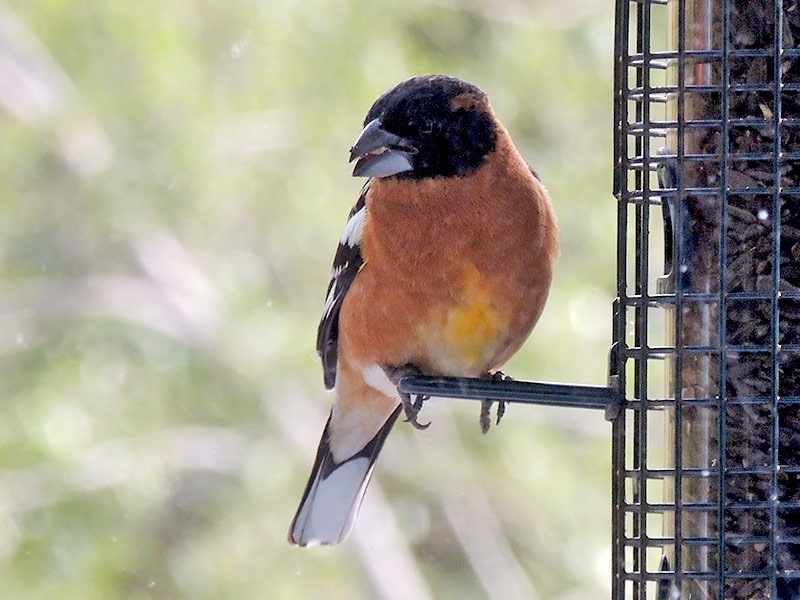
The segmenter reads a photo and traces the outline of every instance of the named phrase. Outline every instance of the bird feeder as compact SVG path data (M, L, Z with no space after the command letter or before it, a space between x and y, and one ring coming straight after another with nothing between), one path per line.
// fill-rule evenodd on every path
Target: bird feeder
M622 410L613 427L613 600L710 599L719 600L800 599L800 49L800 7L795 0L617 0L615 59L615 193L618 200L618 299L614 332Z

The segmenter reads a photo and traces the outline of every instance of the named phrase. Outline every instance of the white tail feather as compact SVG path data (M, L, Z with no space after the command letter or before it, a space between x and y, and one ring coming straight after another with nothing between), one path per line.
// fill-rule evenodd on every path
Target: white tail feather
M336 467L326 477L322 477L322 469L316 472L311 486L298 511L290 532L290 541L301 546L336 544L344 541L352 529L371 474L373 465L368 458L363 456L346 462Z
M375 462L386 438L401 410L399 405L371 440L351 457L337 464L330 450L329 441L331 421L330 416L319 445L315 463L300 504L289 531L288 542L301 546L338 544L345 540L352 529L374 467Z

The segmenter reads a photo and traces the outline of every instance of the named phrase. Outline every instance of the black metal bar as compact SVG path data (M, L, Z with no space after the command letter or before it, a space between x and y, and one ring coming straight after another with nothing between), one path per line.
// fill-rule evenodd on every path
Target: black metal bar
M727 493L730 470L727 466L728 452L728 431L726 414L727 388L727 360L726 356L728 340L727 322L728 314L728 297L727 293L728 269L728 227L730 151L730 94L731 80L729 55L730 47L730 30L731 12L729 3L725 3L722 9L722 29L721 82L722 90L720 96L721 136L720 161L721 165L720 184L719 274L720 280L718 292L719 298L717 321L718 345L717 353L719 366L718 380L717 384L719 392L717 434L721 450L718 457L719 461L717 511L717 535L716 546L720 564L717 580L717 598L723 598L727 583L727 540Z
M401 392L410 394L478 400L489 399L517 403L606 410L614 403L616 394L610 387L521 381L498 381L485 379L421 376L405 377L400 380L398 386Z
M683 278L676 278L674 320L672 332L676 351L670 377L673 383L675 407L672 436L674 440L672 462L675 469L674 494L673 545L672 549L674 577L671 583L671 591L683 595L684 583L682 542L683 538L683 518L680 517L683 505L683 440L681 434L683 430L683 396L681 383L684 356L683 321L684 295L687 291ZM675 209L675 221L679 230L683 230L689 216L686 206L687 192L683 175L683 167L686 154L685 133L686 113L686 76L687 60L686 55L691 49L687 47L686 7L684 2L680 1L677 8L677 94L675 111L676 135L674 151L676 156ZM687 262L689 249L678 243L674 246L676 267L680 270Z
M614 67L614 135L613 192L617 200L617 298L614 308L613 332L616 361L610 365L617 380L618 389L624 394L625 384L624 354L626 315L626 286L625 277L627 266L627 201L628 155L626 151L628 140L626 130L629 119L626 97L628 86L628 47L630 31L630 5L628 0L616 0ZM612 555L611 564L612 586L612 599L625 598L625 581L623 577L625 570L625 513L623 506L625 499L625 478L621 471L625 465L625 413L612 421L612 466L611 487Z
M773 48L773 86L774 102L773 113L774 123L772 187L772 272L771 291L773 296L771 300L771 338L772 346L770 382L772 426L770 499L775 499L770 508L770 522L773 534L769 536L770 593L773 598L779 598L778 584L778 572L785 573L787 569L781 567L778 556L779 538L781 544L787 543L786 526L780 522L778 508L778 499L781 495L778 470L780 463L779 451L781 438L780 401L779 380L780 376L779 355L781 348L780 317L781 277L782 264L781 239L782 218L781 211L782 176L781 168L790 148L784 148L782 95L785 87L782 69L784 46L783 28L784 8L782 0L775 0L774 11Z

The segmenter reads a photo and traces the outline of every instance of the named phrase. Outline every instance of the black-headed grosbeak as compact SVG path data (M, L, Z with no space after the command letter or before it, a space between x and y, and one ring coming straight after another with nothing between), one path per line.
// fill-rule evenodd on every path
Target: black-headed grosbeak
M317 341L326 388L335 390L334 402L302 500L289 532L289 542L302 546L340 543L349 534L381 447L403 407L414 425L419 405L397 391L398 376L410 372L447 376L482 377L508 360L520 348L539 318L548 294L558 243L556 219L546 190L520 155L505 128L497 120L485 94L475 86L448 76L426 75L406 80L379 97L367 114L362 131L351 150L350 161L357 160L353 175L369 177L349 217L336 253Z

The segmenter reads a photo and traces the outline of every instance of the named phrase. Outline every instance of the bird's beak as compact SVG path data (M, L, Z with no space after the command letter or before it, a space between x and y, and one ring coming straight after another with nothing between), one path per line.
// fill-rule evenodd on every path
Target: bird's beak
M418 151L408 140L382 129L380 119L374 119L365 126L350 151L350 162L357 160L352 176L361 177L386 177L413 169L412 157Z

